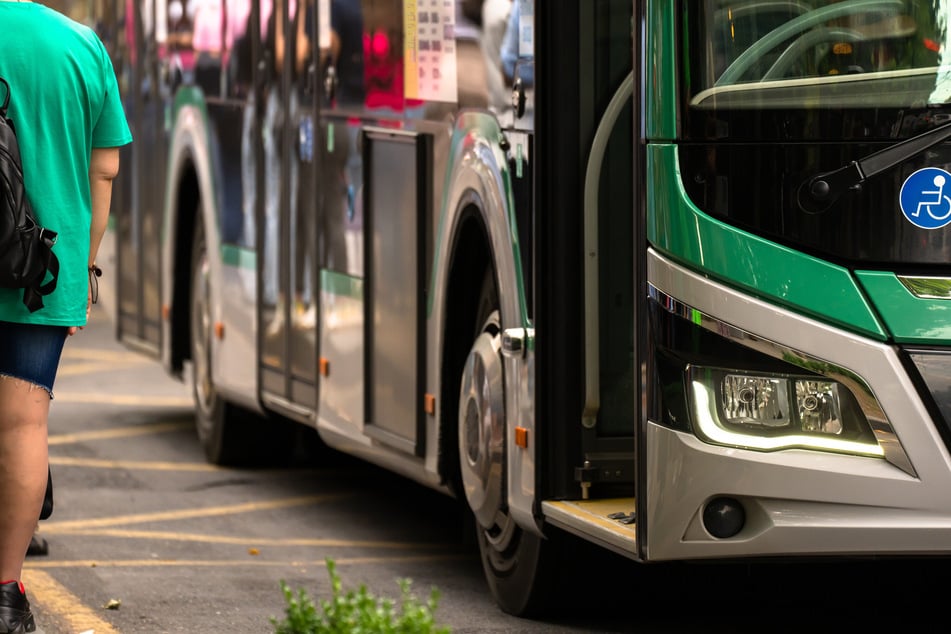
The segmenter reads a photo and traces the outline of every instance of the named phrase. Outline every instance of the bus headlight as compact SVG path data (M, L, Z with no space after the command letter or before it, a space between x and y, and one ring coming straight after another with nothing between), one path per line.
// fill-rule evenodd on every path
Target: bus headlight
M880 457L884 454L867 421L848 390L837 382L823 377L749 372L697 366L688 366L688 386L695 430L702 439L712 443L766 451L794 448L803 448Z

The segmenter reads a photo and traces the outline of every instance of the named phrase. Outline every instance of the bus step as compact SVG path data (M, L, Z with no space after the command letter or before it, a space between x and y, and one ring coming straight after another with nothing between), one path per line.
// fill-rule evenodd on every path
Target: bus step
M546 522L632 558L636 556L636 544L635 499L631 497L590 500L554 501L543 501L542 507Z

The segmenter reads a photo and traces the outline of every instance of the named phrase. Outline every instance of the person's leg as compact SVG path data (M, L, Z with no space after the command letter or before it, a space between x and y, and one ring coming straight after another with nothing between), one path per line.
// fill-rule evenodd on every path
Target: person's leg
M22 379L2 376L0 380L0 582L20 579L23 564L41 509L46 487L48 462L47 423L50 405L50 394L43 388Z
M31 325L0 322L0 633L34 632L35 622L20 578L27 551L43 505L48 477L48 455L47 424L54 380L68 330L64 327Z

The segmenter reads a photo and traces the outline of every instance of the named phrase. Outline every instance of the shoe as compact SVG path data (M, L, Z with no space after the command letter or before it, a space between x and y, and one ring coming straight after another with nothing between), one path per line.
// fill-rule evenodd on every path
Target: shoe
M36 631L35 621L30 609L30 605L23 586L19 581L10 581L0 584L0 634L23 634Z
M27 551L27 556L45 556L49 554L49 546L46 539L34 533Z

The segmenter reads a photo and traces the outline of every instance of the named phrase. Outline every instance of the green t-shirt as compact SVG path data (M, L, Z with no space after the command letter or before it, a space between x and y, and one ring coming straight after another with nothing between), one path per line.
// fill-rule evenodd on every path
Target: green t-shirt
M9 117L14 123L21 152L26 192L40 224L59 234L53 252L61 262L56 291L44 298L45 307L31 314L22 303L22 289L0 289L0 321L69 326L85 325L89 277L87 267L90 243L91 201L88 172L92 148L122 146L132 141L119 93L115 73L106 49L94 31L41 4L29 2L0 2L0 23L3 45L0 49L0 74L11 86Z

